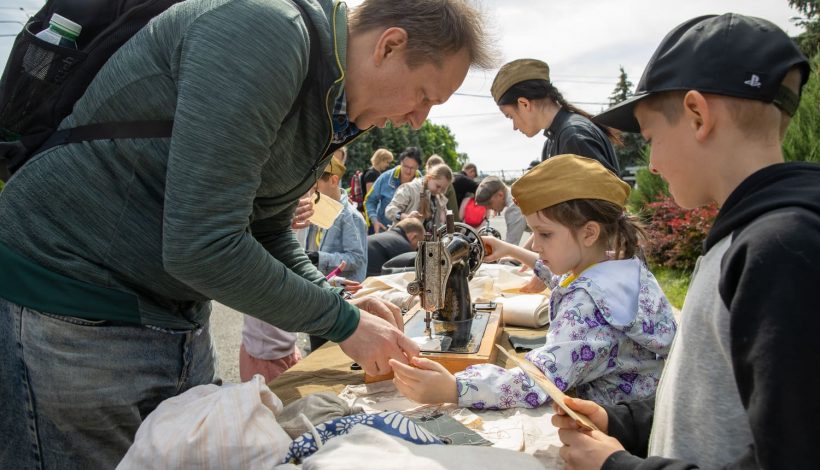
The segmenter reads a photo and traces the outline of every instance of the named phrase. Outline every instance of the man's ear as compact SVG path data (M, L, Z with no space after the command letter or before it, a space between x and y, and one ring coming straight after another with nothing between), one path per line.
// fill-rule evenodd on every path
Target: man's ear
M386 59L391 56L404 51L407 44L407 32L402 28L396 27L392 27L386 29L378 38L374 52L374 59L376 66L380 65Z
M595 245L598 241L600 236L601 231L601 227L599 223L594 221L588 221L580 230L580 234L582 243L586 247L591 247Z
M705 141L711 133L715 123L715 119L714 110L705 96L701 93L694 90L690 90L684 95L683 102L684 116L693 132L696 139L700 142Z

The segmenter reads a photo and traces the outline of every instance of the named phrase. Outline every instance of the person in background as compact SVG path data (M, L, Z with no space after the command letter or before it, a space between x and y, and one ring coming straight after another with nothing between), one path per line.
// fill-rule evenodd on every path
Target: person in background
M383 147L374 152L370 159L371 165L363 174L361 180L365 196L369 193L378 177L387 169L394 159L393 153Z
M447 199L447 209L453 212L455 221L461 221L459 214L459 210L456 201L455 191L452 183L451 183L444 194ZM425 172L429 172L433 166L441 164L446 164L441 156L434 154L427 158L425 166Z
M601 122L629 132L639 131L651 144L649 169L666 179L675 202L686 209L714 203L721 207L704 243L704 252L693 274L680 317L681 325L654 400L600 406L594 401L571 399L565 405L588 416L601 431L581 432L574 421L560 412L551 418L564 445L558 452L572 469L817 469L817 426L820 416L817 333L820 329L816 294L820 272L820 164L804 162L784 162L782 142L791 119L798 110L801 91L811 72L809 62L786 32L765 20L731 13L692 18L668 33L650 59L633 97L594 117Z
M333 151L332 157L339 161L343 165L347 165L348 151L347 146L343 146Z
M327 166L317 182L317 190L322 197L328 197L341 203L342 208L331 227L326 230L312 224L309 229L306 249L309 260L326 276L344 261L345 267L338 276L358 282L363 281L366 276L367 262L366 224L363 217L349 201L345 192L340 186L341 176L345 174L346 168L334 158Z
M447 199L444 193L452 179L452 173L447 165L441 164L433 167L422 177L400 186L385 211L386 216L395 223L410 217L417 218L424 224L427 233L431 233L440 225L446 223Z
M490 237L482 237L483 242L491 246L490 259L512 256L531 267L552 289L550 297L550 322L545 345L529 352L525 359L533 364L562 391L573 389L578 396L610 404L634 401L654 396L677 327L671 307L657 281L642 260L640 243L644 234L636 218L623 212L631 188L597 161L573 155L561 155L543 162L514 183L512 192L534 234L534 252ZM460 406L480 409L533 408L549 402L549 395L517 368L507 370L492 364L473 365L453 376L440 364L424 358L413 358L410 365L394 364L394 383L405 396L421 403L456 403Z
M424 227L420 220L416 218L406 218L392 225L388 230L367 237L368 264L367 276L376 276L382 274L382 266L388 261L397 256L417 250L418 242L424 239L425 232Z
M143 420L159 403L197 386L218 381L209 324L212 299L289 331L307 331L333 340L369 374L389 373L388 358L404 360L419 353L418 345L403 334L399 308L370 296L347 301L309 261L290 230L295 206L331 159L331 151L371 128L387 125L421 127L433 105L445 102L463 82L471 65L492 68L494 56L479 13L464 0L365 0L349 13L344 2L295 0L291 1L185 0L160 13L109 58L59 128L64 130L97 123L153 120L174 121L171 137L101 139L55 146L34 157L11 178L0 194L0 413L0 468L113 468L123 458Z
M513 122L513 128L530 138L543 131L547 139L542 152L542 161L559 154L576 154L597 160L616 175L621 174L613 143L620 143L617 133L611 129L592 122L588 113L567 102L550 80L550 70L548 65L542 61L534 59L519 59L508 63L500 68L491 86L491 93L502 114Z
M392 200L395 193L400 185L408 183L421 176L419 169L422 164L422 153L417 147L408 147L399 155L399 165L389 171L385 171L379 176L366 196L364 201L366 222L373 228L373 233L378 233L384 230L393 222L385 214L385 210Z
M453 185L455 191L456 201L456 207L461 208L465 197L475 196L478 184L476 180L478 173L476 165L472 163L467 163L462 168L462 170L454 174Z
M503 214L506 225L506 232L505 241L516 246L519 245L522 236L527 227L527 222L519 207L514 202L510 189L502 180L495 176L488 176L481 181L477 188L475 199L476 205L488 207L497 214Z

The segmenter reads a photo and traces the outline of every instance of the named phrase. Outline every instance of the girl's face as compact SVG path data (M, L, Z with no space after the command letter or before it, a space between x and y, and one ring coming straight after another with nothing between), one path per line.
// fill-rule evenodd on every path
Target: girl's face
M592 222L577 230L573 229L547 218L537 212L524 217L533 231L533 240L532 249L538 253L540 258L547 266L553 274L562 275L571 272L576 274L605 257L605 249L598 246L597 242L597 232L591 236L588 232L588 227Z
M533 137L544 129L537 123L537 113L535 112L534 103L526 98L519 98L517 104L502 105L498 106L500 110L508 119L512 120L514 130L516 130L529 137Z
M431 193L436 195L441 194L445 191L449 184L449 182L444 178L429 178L427 182L427 188Z

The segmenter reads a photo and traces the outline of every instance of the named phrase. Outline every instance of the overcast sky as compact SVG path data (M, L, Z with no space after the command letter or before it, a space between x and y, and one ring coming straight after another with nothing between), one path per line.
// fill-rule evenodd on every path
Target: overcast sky
M801 31L789 20L798 13L789 8L787 0L530 0L472 0L484 10L490 24L490 35L495 39L503 62L526 57L539 58L550 65L553 82L569 101L594 114L603 108L617 81L619 66L623 66L632 82L636 84L647 61L662 38L670 29L688 19L699 15L735 12L769 19L793 36ZM458 151L467 153L480 170L523 169L531 161L539 158L544 137L540 135L530 139L512 130L511 122L501 115L490 96L490 87L496 71L471 70L463 85L446 104L433 108L429 118L432 122L449 126L459 143ZM31 10L42 4L42 0L0 0L0 35L19 32L20 24L3 23L2 20L16 19L24 21L20 6ZM11 42L10 37L0 37L0 55L5 60ZM355 8L363 0L349 0L348 5Z

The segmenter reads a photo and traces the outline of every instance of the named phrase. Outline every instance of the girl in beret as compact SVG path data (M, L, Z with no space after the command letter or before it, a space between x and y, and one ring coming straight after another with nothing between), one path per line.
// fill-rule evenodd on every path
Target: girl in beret
M620 170L613 144L621 144L616 130L591 122L591 115L566 101L559 90L551 83L549 66L545 62L534 59L519 59L508 63L501 67L491 87L491 94L503 115L513 121L513 128L531 138L542 131L547 140L542 151L541 161L560 154L574 154L594 159L618 175Z
M533 268L538 276L550 286L550 323L545 345L528 353L526 357L562 390L573 395L605 404L643 399L654 395L676 328L671 307L660 287L641 259L639 241L644 233L631 216L623 212L630 187L597 161L573 155L561 155L541 163L512 185L512 193L534 234L532 251L489 237L484 239L492 251L489 260L511 255ZM448 402L479 409L487 408L536 407L548 401L548 396L518 368L507 370L492 364L475 365L453 375L438 363L422 358L414 358L409 366L393 361L394 383L405 396L421 403Z

